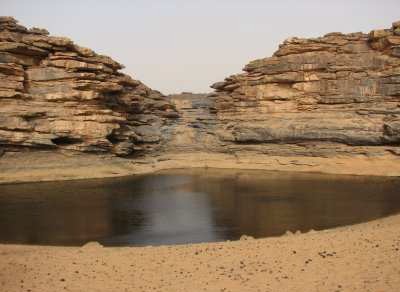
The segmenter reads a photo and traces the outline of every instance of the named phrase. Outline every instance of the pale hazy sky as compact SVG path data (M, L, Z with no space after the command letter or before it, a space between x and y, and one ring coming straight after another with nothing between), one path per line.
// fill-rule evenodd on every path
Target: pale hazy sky
M125 0L64 0L0 0L0 15L12 15L27 27L36 26L48 29L52 35L67 36L80 45L92 48L99 53L108 55L126 66L125 72L142 81L151 87L167 94L180 91L208 92L210 84L223 80L226 76L240 72L244 65L254 59L269 56L277 49L279 43L290 36L315 37L332 31L352 32L359 31L368 32L372 29L390 27L392 22L400 19L400 0L280 0L276 1L240 0L153 0Z

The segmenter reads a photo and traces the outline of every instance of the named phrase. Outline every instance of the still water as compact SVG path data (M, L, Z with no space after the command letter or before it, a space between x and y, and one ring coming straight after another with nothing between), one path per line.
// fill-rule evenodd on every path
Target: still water
M89 241L98 241L105 245L150 245L205 242L237 239L244 234L258 238L281 235L287 230L296 231L318 230L362 222L400 212L400 178L384 178L272 172L225 170L205 170L176 170L141 176L94 180L8 185L0 185L0 243L60 245L81 245Z

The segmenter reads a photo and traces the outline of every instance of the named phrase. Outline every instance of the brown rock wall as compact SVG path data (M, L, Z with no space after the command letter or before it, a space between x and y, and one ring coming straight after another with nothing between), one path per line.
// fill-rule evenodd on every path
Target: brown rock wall
M216 90L215 96L217 112L219 138L237 151L245 144L269 153L276 153L277 148L286 149L299 145L309 148L300 155L325 155L327 151L314 153L317 148L332 149L331 155L339 154L344 148L349 155L357 153L355 146L368 147L367 152L374 153L378 151L395 153L400 143L399 129L400 113L400 59L398 54L400 38L398 34L399 24L394 22L391 29L375 30L369 34L357 33L346 34L338 33L331 33L322 37L310 39L290 38L280 45L278 51L271 57L253 61L244 67L244 73L231 76L211 86Z
M53 148L89 152L102 152L120 155L127 155L159 148L163 140L161 129L168 124L170 119L177 116L175 109L162 94L149 88L142 83L118 71L124 67L107 56L99 55L87 48L80 47L67 38L50 36L46 30L36 28L28 29L18 24L16 20L10 17L0 17L0 146L8 150Z

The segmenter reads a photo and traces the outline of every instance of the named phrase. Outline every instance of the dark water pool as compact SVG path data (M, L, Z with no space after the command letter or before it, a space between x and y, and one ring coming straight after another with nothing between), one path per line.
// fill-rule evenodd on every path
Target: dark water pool
M361 222L389 215L400 211L400 179L394 178L361 177L250 171L224 170L180 170L149 175L123 178L79 181L10 185L0 185L0 243L13 243L57 245L80 245L90 241L98 241L105 245L150 245L203 242L238 239L243 234L259 237L282 235L287 230L295 231L299 230L303 231L323 229Z

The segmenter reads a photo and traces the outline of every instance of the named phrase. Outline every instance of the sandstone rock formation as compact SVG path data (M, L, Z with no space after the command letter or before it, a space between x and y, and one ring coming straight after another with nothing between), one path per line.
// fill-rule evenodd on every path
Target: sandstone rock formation
M89 152L106 154L72 159L63 158L63 177L76 178L109 176L144 172L176 167L199 167L246 168L355 174L400 175L400 22L394 22L391 29L375 30L369 34L357 33L346 34L332 33L313 39L290 38L283 43L272 57L253 61L244 67L244 73L231 76L211 86L217 91L209 95L185 93L165 96L120 72L122 65L109 58L77 45L67 38L49 36L47 30L35 28L27 29L10 17L0 17L0 160L4 183L26 176L25 180L47 179L42 167L43 155L34 152L45 149L50 161L46 166L58 170L61 164L55 162L70 149L74 153ZM30 169L25 175L16 165L22 159L29 161ZM113 155L136 158L132 160L117 159ZM88 172L85 166L91 161L94 166ZM21 150L32 150L21 156ZM30 178L33 168L36 174Z
M167 102L162 94L149 88L140 82L120 72L123 66L109 57L97 54L90 49L78 46L68 38L50 36L45 29L32 28L28 29L20 25L11 17L0 17L0 146L7 150L38 149L66 149L87 152L98 152L113 153L122 156L159 148L163 139L162 131L172 118L176 118L177 114L173 106Z
M217 113L219 128L217 134L220 140L226 143L223 151L235 151L254 150L270 155L330 156L339 154L364 155L372 156L390 153L400 156L400 96L400 22L395 22L391 29L375 30L368 35L361 33L329 33L322 37L310 39L290 38L282 44L272 57L253 61L244 67L245 73L231 76L220 82L214 84Z
M218 152L219 146L219 141L215 133L217 129L217 122L214 99L206 94L197 94L186 92L179 94L174 94L167 96L168 100L172 103L179 113L179 117L176 121L170 128L170 138L166 147L168 152L174 151L185 152L201 151L202 152Z

